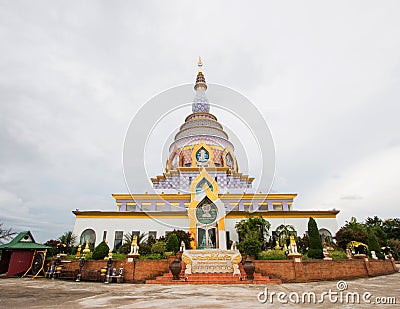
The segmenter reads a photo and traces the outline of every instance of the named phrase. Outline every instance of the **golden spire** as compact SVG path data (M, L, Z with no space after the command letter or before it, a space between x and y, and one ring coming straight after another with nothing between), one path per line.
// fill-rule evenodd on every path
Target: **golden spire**
M202 69L203 63L200 56L199 55L198 66L198 72L202 72Z
M196 83L194 87L195 90L201 89L199 90L206 90L207 88L207 87L204 75L203 76L202 69L203 63L200 56L199 55L199 59L197 64L198 66L198 73L196 79Z

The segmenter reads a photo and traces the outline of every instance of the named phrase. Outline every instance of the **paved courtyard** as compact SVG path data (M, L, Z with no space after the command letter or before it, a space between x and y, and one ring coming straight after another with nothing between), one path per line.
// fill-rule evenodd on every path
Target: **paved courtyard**
M344 281L338 285L336 281L274 285L265 286L261 285L156 285L132 284L109 284L66 281L43 279L0 279L0 308L141 308L233 308L237 307L256 308L274 308L283 307L282 302L288 301L286 306L310 308L353 308L352 295L360 295L360 303L356 308L400 307L400 273L371 278ZM305 292L315 293L318 302L325 293L324 303L310 303L306 294L304 303L301 296ZM378 302L394 302L392 297L396 297L396 305L377 305ZM258 300L265 301L266 291L269 299L263 303ZM298 294L300 303L294 304ZM276 293L271 304L271 294ZM281 301L276 297L281 292ZM346 304L346 293L349 300ZM332 295L328 295L330 289ZM333 301L328 300L330 296Z

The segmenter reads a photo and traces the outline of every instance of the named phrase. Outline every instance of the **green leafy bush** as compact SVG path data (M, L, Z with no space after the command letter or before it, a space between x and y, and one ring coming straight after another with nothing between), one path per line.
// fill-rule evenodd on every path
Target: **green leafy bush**
M143 243L139 245L139 254L145 256L143 255L147 255L151 254L151 250L152 246L146 243Z
M118 249L118 253L123 254L128 254L130 252L131 248L131 244L127 242L126 242Z
M346 260L348 259L345 252L344 251L340 251L337 250L333 251L327 251L329 252L329 256L334 260Z
M178 238L176 234L170 234L168 238L166 244L166 251L172 252L175 254L179 251L179 247L180 247Z
M308 257L315 259L323 259L323 251L322 244L321 240L316 221L311 217L309 218L308 227L308 231L310 248L308 251Z
M94 250L92 255L92 259L96 260L100 260L107 256L110 250L106 242L102 241Z
M115 253L114 255L113 253L113 260L125 260L126 258L126 254L119 253Z
M181 230L173 230L173 231L166 234L165 241L168 241L168 239L171 235L175 234L177 236L178 240L179 248L182 240L185 244L186 249L191 249L191 241L194 240L191 236L192 235L188 232Z
M166 250L166 243L163 241L156 241L151 247L151 253L154 254L158 254L163 255Z
M267 251L263 251L258 254L258 259L263 260L285 260L286 258L286 257L285 253L281 250L265 250Z
M245 254L249 256L252 256L257 257L259 252L261 252L262 248L262 243L254 236L250 236L243 241L238 244L238 248L240 252Z
M379 259L384 259L384 255L382 254L381 253L381 249L380 247L376 236L372 229L369 229L368 232L368 246L370 254L371 257L371 251L375 251L376 255Z
M170 256L174 256L174 253L172 252L170 252L166 251L168 252L164 252L163 256L166 258L168 258Z
M312 259L323 259L324 257L322 249L309 249L307 253L307 256Z
M159 254L149 254L151 255L141 256L140 255L140 259L143 260L159 260L164 258L163 255Z

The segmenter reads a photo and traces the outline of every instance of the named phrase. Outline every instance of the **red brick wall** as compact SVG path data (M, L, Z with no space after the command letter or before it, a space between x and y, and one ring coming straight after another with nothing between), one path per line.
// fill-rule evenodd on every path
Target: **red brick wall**
M137 260L133 262L127 262L127 260L122 261L114 260L112 267L117 268L117 272L120 267L124 268L124 282L136 282L138 283L143 282L147 279L153 278L164 273L169 272L169 265L168 260ZM83 269L88 270L99 270L107 265L107 260L101 260L97 261L89 260L85 262ZM62 264L65 270L74 270L79 269L79 260L74 260L70 262L63 262Z
M259 260L253 261L256 267L256 271L274 278L282 279L283 282L303 282L329 280L334 280L356 278L381 275L394 273L396 270L395 263L389 260L381 261L371 260L367 261L354 259L352 260L328 261L320 260L306 260L296 264L293 260Z
M154 278L165 273L169 272L169 267L168 260L139 260L134 263L133 282L143 282L147 279Z
M307 260L297 263L292 260L258 260L254 261L256 272L275 278L279 278L284 282L303 282L345 279L367 277L394 273L396 269L395 263L389 260L381 261L371 260L367 261L355 259L351 260L328 261L318 260ZM169 265L171 261L167 260L137 260L133 262L129 262L125 261L113 261L113 267L117 268L124 267L124 282L138 283L142 283L147 279L151 279L163 274L169 272ZM85 263L84 269L95 269L99 270L107 265L107 261L103 260L97 261L90 260ZM79 269L79 259L74 261L62 264L66 270L72 270Z

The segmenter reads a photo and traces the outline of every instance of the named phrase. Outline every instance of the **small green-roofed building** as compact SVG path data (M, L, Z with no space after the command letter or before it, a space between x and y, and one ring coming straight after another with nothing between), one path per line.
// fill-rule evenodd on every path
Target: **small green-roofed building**
M52 247L36 243L30 231L25 231L20 233L11 241L9 243L0 245L1 258L0 259L0 274L6 273L6 276L9 277L17 275L23 273L30 267L32 260L35 251L44 251Z

